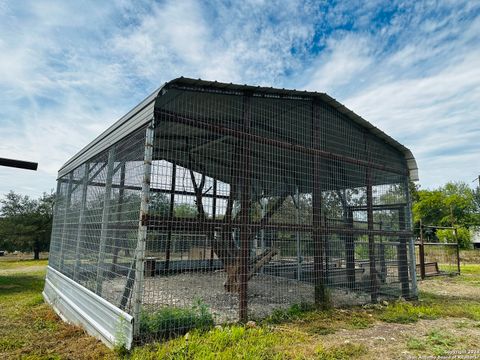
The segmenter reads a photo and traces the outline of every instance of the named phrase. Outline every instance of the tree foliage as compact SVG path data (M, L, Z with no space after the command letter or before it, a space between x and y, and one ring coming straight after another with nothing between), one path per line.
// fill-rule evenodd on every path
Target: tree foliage
M464 183L447 183L446 185L434 190L418 190L418 200L413 204L414 221L419 222L421 219L423 224L428 225L448 226L459 225L467 227L475 223L478 219L478 215L474 197L474 191Z
M423 225L430 226L442 226L446 227L453 226L458 227L459 241L463 247L468 247L470 243L470 237L468 228L480 224L479 189L473 190L465 183L461 182L450 182L443 186L433 190L416 190L413 204L413 212L416 228L418 229L421 221ZM441 241L452 241L451 237L448 232L437 232L436 237Z
M0 201L0 249L11 251L17 250L22 251L33 251L35 258L39 258L39 251L48 251L52 227L53 209L56 195L44 193L40 198L36 199L21 195L11 191Z

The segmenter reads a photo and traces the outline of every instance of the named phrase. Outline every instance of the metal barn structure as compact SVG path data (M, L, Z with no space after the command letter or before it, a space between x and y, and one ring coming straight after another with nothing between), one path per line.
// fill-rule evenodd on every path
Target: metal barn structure
M179 78L165 84L118 121L66 163L58 173L57 200L44 296L64 319L79 324L111 346L121 341L129 348L135 339L166 337L184 332L197 325L261 318L276 310L302 304L312 304L317 306L358 304L390 297L416 297L415 257L412 233L408 180L417 180L416 162L408 149L324 93L247 86Z

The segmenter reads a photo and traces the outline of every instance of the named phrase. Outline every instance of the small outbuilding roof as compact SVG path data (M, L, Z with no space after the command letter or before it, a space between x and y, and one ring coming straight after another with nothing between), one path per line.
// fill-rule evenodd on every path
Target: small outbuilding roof
M59 172L59 177L63 176L100 152L106 149L135 130L143 126L153 119L155 115L155 109L162 104L162 98L170 89L197 90L206 90L223 94L241 95L248 92L255 96L271 98L305 100L317 99L332 107L349 119L402 153L405 159L409 172L410 180L418 181L418 169L415 158L410 150L352 111L327 94L323 93L255 86L225 83L180 77L166 83L155 91L106 130L63 165Z

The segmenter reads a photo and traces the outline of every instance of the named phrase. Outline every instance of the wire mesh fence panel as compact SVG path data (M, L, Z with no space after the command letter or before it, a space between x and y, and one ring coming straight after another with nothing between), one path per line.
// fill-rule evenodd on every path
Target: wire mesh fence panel
M323 101L319 94L262 90L252 87L213 86L202 83L195 85L187 80L169 83L155 99L154 119L147 125L110 144L59 179L52 237L50 266L132 316L137 340L162 339L184 333L193 328L206 328L214 324L264 318L292 307L303 308L354 305L400 296L407 298L416 296L407 161L401 149L351 117L348 113ZM147 111L149 105L137 111Z
M412 250L406 165L403 155L327 105L309 97L261 96L255 93L174 87L169 90L156 110L155 134L150 193L149 220L145 262L146 266L142 302L141 337L162 338L185 332L193 327L240 320L263 318L292 306L336 306L360 304L389 297L415 296L412 280L415 269L409 264Z
M143 177L143 157L145 137L145 129L141 129L87 161L59 180L58 198L55 211L55 223L52 236L51 255L49 265L116 306L130 313L135 261L134 256L137 240L140 203L140 194Z
M458 245L451 243L416 243L416 259L417 275L422 276L422 265L424 269L423 273L425 277L443 275L451 275L458 274L460 270L460 263Z

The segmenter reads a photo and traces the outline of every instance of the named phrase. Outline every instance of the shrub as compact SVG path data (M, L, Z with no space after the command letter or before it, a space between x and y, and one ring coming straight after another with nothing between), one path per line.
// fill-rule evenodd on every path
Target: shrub
M140 330L143 335L150 335L156 338L166 339L185 334L192 329L197 329L206 330L214 325L214 320L212 315L209 310L207 305L199 301L190 308L166 307L154 312L150 313L143 311L140 318Z
M306 303L301 303L295 304L286 309L276 309L272 312L270 316L265 319L266 323L270 323L275 324L298 319L305 315L306 313L315 309L313 305Z
M461 227L457 228L457 235L460 249L467 249L471 248L471 235L468 229ZM436 234L441 242L446 243L456 243L456 240L454 231L449 229L439 229Z

